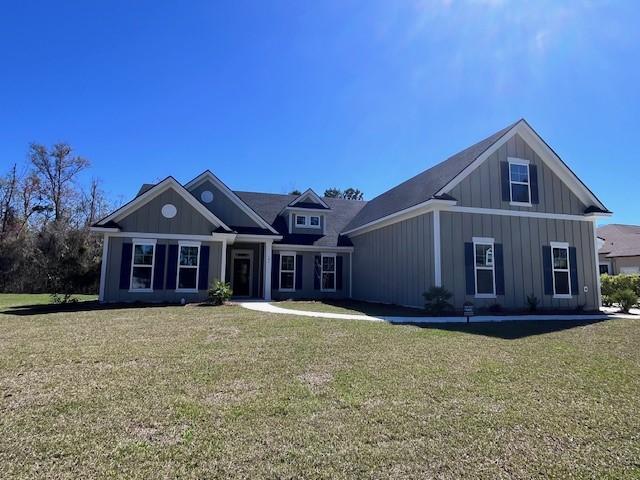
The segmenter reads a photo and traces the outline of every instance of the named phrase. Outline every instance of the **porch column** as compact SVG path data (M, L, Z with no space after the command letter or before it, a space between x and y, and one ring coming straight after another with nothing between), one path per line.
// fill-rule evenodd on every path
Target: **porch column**
M272 259L272 246L273 240L265 240L264 265L264 279L263 283L264 287L264 300L269 301L271 300L271 281Z
M226 282L226 268L227 246L227 240L223 238L222 242L221 257L221 280L222 282Z
M104 304L105 300L105 290L107 269L108 255L108 247L110 239L109 235L105 233L103 237L103 249L101 263L101 272L99 288L99 302Z
M433 232L434 236L433 240L434 250L434 261L435 283L436 287L442 287L441 254L441 244L440 221L440 209L435 209L433 213L434 218L433 225Z

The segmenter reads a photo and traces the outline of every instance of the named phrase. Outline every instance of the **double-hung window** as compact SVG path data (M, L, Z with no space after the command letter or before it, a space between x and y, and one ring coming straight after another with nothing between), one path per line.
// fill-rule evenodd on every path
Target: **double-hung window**
M491 298L495 297L495 272L494 249L494 238L477 238L473 237L474 251L475 285L476 297L481 298Z
M154 267L155 245L155 240L140 240L134 239L133 244L130 285L130 290L138 292L152 292L152 286Z
M568 243L560 242L551 242L553 287L554 297L563 298L571 297L570 259L569 256L569 247Z
M294 253L283 252L280 256L280 283L279 287L280 291L295 291L296 257Z
M179 250L177 272L177 291L185 291L196 292L198 285L199 262L200 252L200 242L179 242Z
M336 291L336 258L335 254L322 254L321 259L321 291Z
M295 225L299 227L317 228L321 228L320 216L316 215L295 215Z
M510 187L511 203L518 205L522 205L531 206L531 197L529 163L525 160L509 159L509 173Z

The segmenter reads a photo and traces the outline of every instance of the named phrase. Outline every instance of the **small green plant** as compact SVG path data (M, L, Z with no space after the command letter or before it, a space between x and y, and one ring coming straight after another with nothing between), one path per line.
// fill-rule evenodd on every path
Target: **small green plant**
M529 311L533 312L537 310L540 300L533 294L527 296L527 302L529 309Z
M51 303L56 304L73 304L78 302L78 299L73 297L71 293L67 293L63 294L54 293L50 295Z
M629 289L625 289L620 291L615 292L612 297L612 300L619 305L621 309L624 313L628 313L630 309L638 303L638 296L633 290Z
M423 293L423 297L425 298L425 309L428 313L436 316L453 309L453 305L449 301L453 295L443 287L431 287L428 291Z
M233 292L230 284L222 281L216 281L212 287L208 291L208 295L210 303L214 305L222 305L230 299L233 294Z

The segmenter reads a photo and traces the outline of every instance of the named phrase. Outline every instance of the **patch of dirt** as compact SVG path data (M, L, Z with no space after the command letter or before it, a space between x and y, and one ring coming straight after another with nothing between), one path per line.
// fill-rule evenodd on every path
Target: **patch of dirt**
M162 426L155 424L147 425L140 423L133 423L128 428L128 433L137 440L160 445L176 445L182 441L184 432L188 429L187 425Z
M242 380L236 380L234 381L220 386L211 394L207 396L207 402L214 405L237 404L250 399L256 396L258 391L258 385L255 383Z
M309 387L312 391L317 393L323 389L323 387L333 380L333 374L329 372L315 372L307 372L298 376L298 379Z

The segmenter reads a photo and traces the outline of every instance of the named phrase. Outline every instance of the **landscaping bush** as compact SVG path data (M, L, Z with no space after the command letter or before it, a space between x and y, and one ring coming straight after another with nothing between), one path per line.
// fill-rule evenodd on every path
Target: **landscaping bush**
M232 289L230 284L222 281L216 281L212 287L208 291L208 295L210 303L214 305L221 305L228 301L231 297L233 293Z
M636 297L640 297L640 275L617 275L613 276L604 273L601 277L601 285L602 301L605 306L611 306L615 303L619 303L617 299L623 291L628 290L635 294Z
M618 304L624 313L628 313L630 309L638 303L638 296L633 290L629 289L625 289L620 291L615 292L612 297L613 301Z
M529 309L529 311L533 312L537 310L540 300L534 294L530 294L532 295L527 296L527 302Z
M425 310L432 315L440 315L445 312L453 309L453 305L449 301L453 295L443 287L431 287L428 291L423 293L425 300Z

